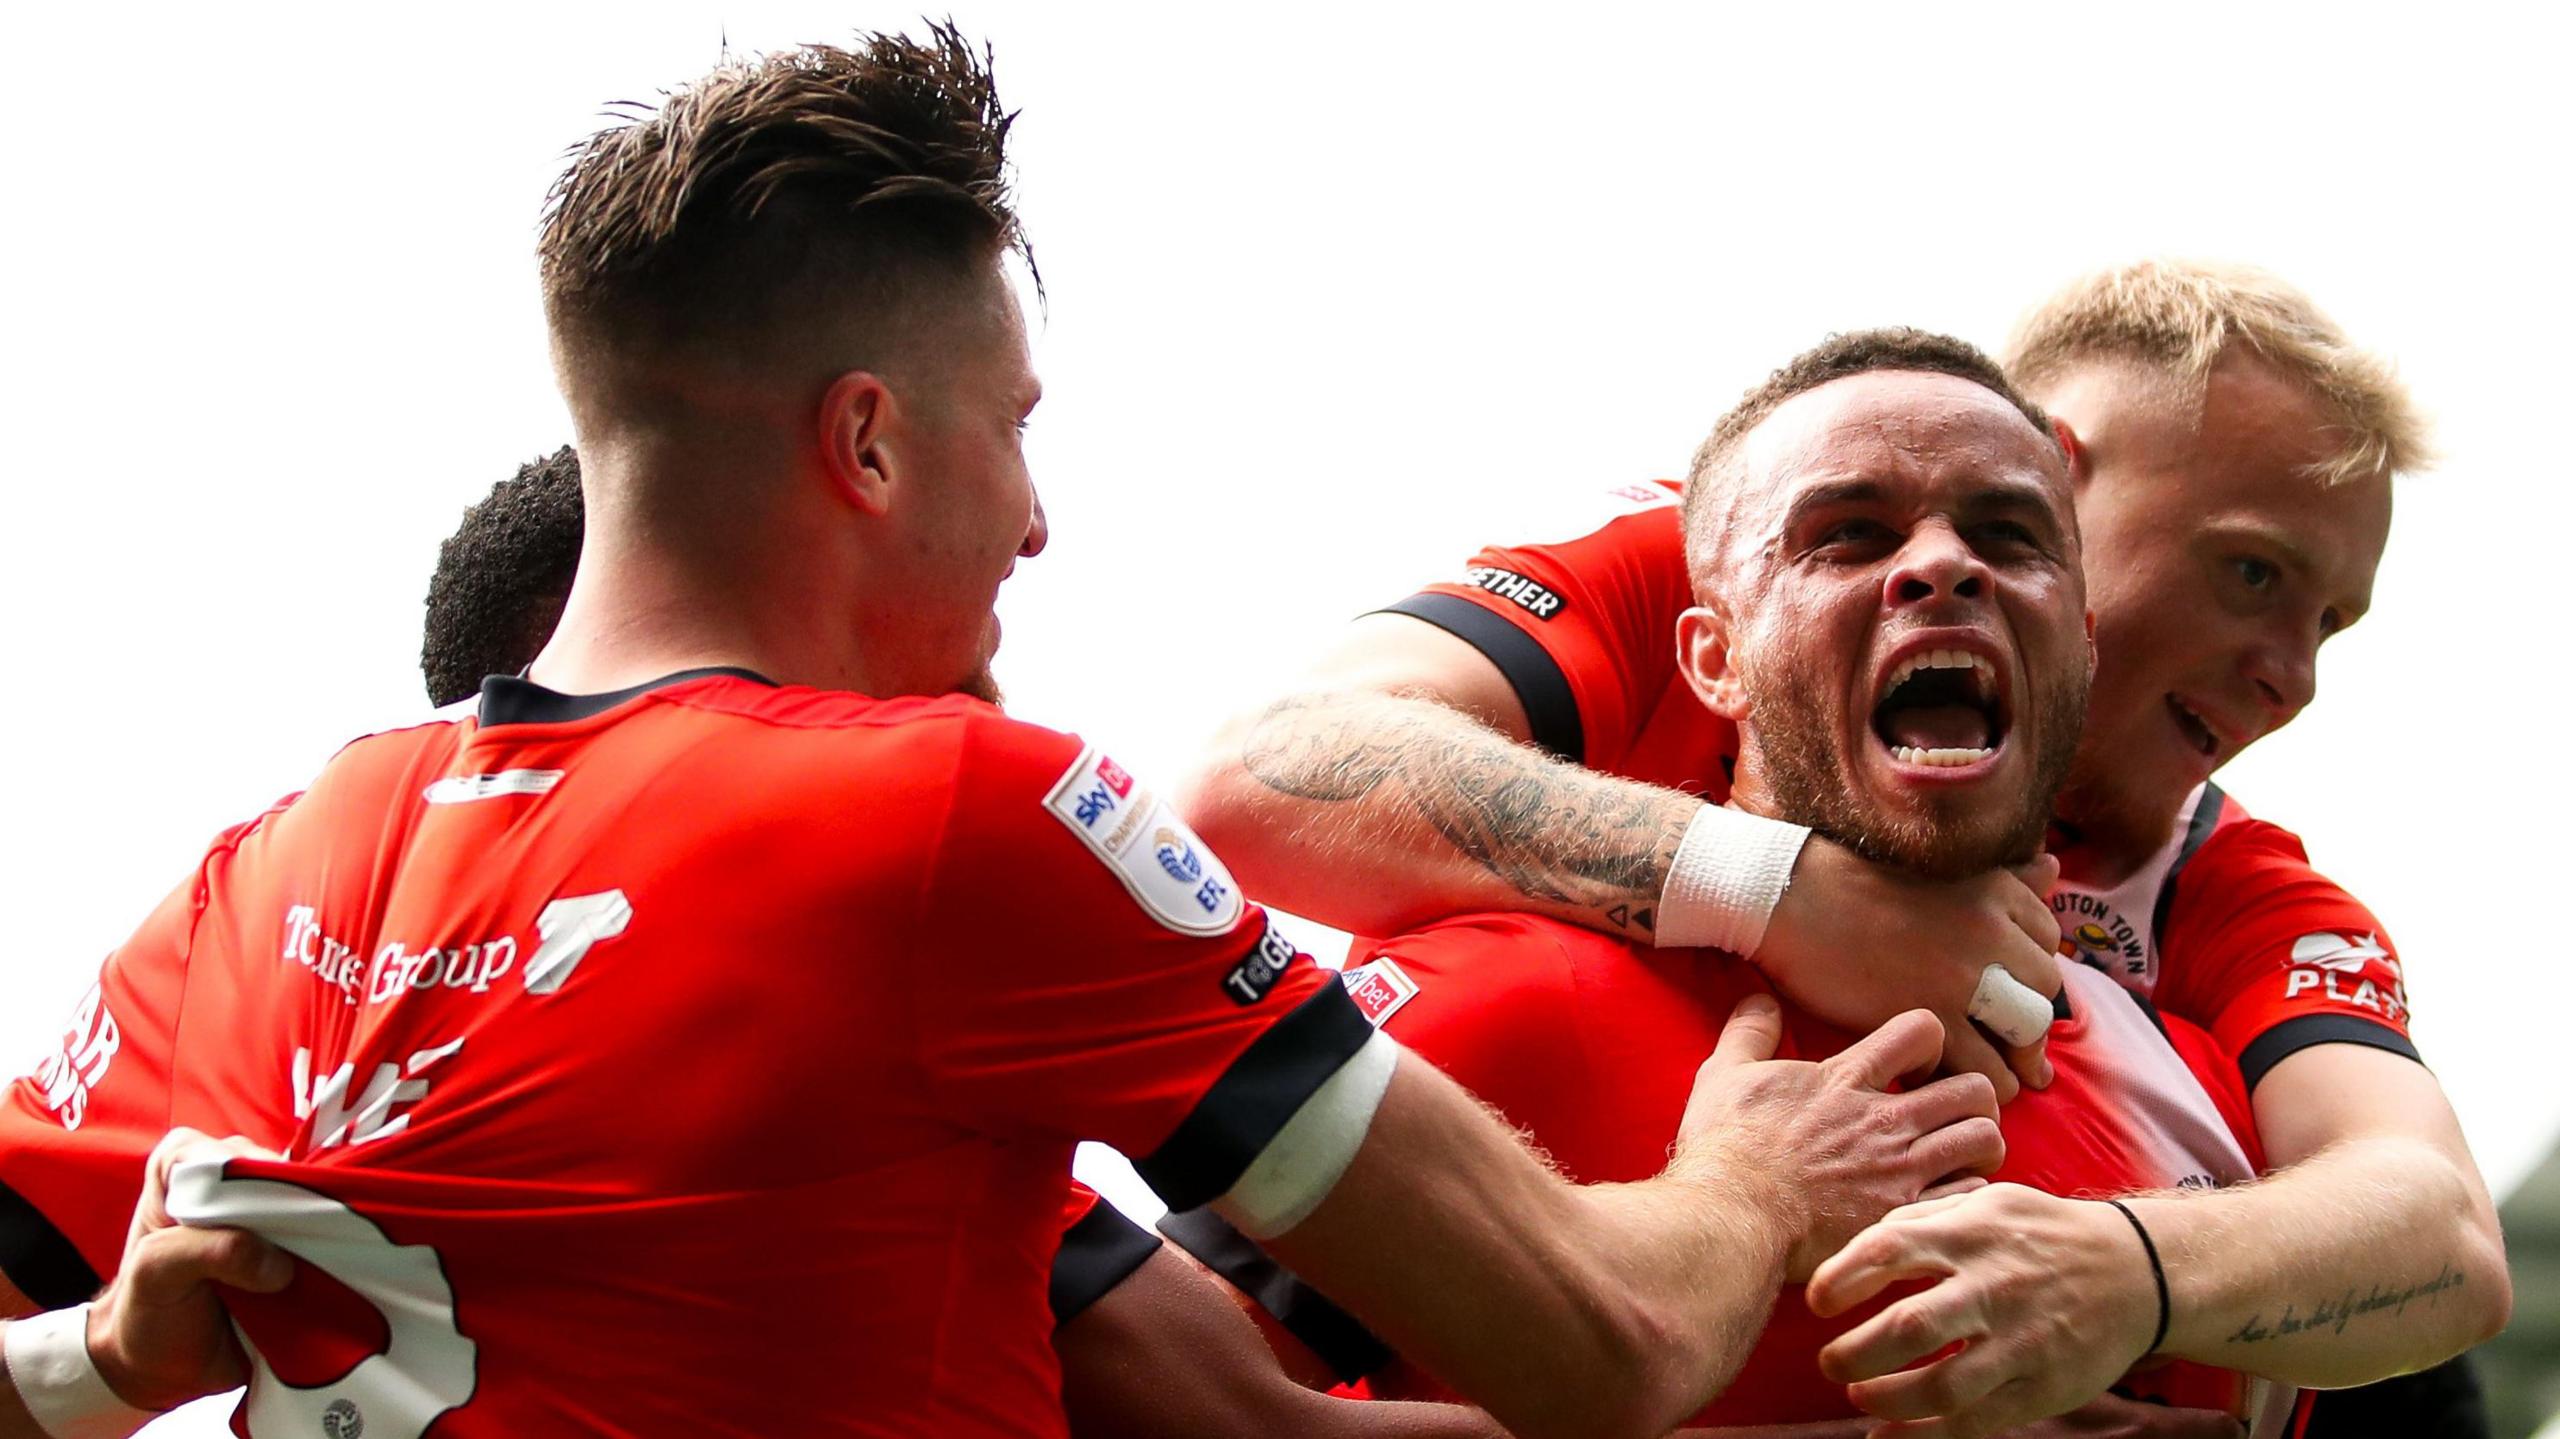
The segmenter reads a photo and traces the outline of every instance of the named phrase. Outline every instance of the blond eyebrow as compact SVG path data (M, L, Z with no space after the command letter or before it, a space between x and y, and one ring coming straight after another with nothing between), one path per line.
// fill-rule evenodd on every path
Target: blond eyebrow
M2208 524L2204 531L2207 536L2244 542L2269 551L2278 562L2294 573L2314 578L2324 574L2309 552L2278 531L2244 522L2222 521ZM2342 597L2339 606L2359 618L2371 608L2370 590L2363 593Z

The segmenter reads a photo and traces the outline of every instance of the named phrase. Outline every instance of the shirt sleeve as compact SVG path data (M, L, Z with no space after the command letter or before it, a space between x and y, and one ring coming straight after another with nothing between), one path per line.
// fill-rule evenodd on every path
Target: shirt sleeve
M1227 1194L1291 1121L1293 1158L1316 1166L1356 1153L1383 1084L1373 1032L1334 976L1300 954L1162 798L1097 746L987 713L969 721L941 830L930 857L912 952L937 956L908 973L915 1052L929 1090L958 1117L983 1126L1107 1142L1126 1154L1172 1210L1187 1209ZM1329 1085L1358 1056L1371 1087Z
M0 1101L0 1269L29 1298L54 1308L90 1298L119 1261L149 1152L169 1127L173 1093L170 1063L185 986L187 945L201 900L201 871L164 900L130 939L111 955L33 1071L9 1084Z
M148 1155L174 1123L177 1043L196 928L205 908L210 875L264 819L292 805L289 795L259 818L229 828L216 837L197 867L102 964L98 978L44 1050L34 1070L0 1088L0 1271L26 1296L52 1308L88 1300L119 1265Z
M1133 1274L1163 1243L1157 1235L1127 1218L1111 1203L1080 1182L1072 1182L1060 1244L1050 1277L1049 1296L1053 1325L1065 1325Z
M1484 653L1509 680L1528 715L1533 741L1554 754L1605 771L1618 771L1648 715L1677 677L1673 641L1676 617L1692 603L1680 532L1678 488L1666 481L1608 490L1600 499L1604 520L1561 541L1490 547L1475 553L1458 580L1433 585L1387 608L1449 631Z
M1582 1094L1586 1084L1554 1082L1560 1067L1579 1069L1580 1057L1572 964L1554 929L1521 916L1491 914L1457 918L1355 952L1342 977L1362 1015L1533 1134L1555 1094ZM1163 1235L1253 1301L1268 1319L1312 1351L1345 1384L1376 1375L1395 1359L1395 1352L1357 1320L1212 1212L1169 1215L1162 1225Z
M2163 1009L2202 1024L2236 1061L2250 1090L2280 1061L2305 1048L2324 1043L2359 1043L2419 1059L2408 1030L2408 1007L2400 960L2387 931L2360 901L2311 866L2299 839L2275 825L2243 818L2218 829L2178 875L2160 940L2164 953L2158 998Z

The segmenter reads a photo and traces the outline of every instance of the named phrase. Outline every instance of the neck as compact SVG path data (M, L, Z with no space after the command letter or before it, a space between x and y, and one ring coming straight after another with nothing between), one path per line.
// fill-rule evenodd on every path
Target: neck
M742 486L720 516L638 514L630 497L654 492L630 483L633 477L590 462L585 474L588 514L578 569L558 626L528 671L536 682L567 693L607 693L683 670L713 666L745 667L782 683L876 692L851 624L828 597L841 591L827 582L828 551L753 490ZM786 532L802 538L778 544L770 537Z
M2057 818L2071 837L2072 865L2076 880L2101 887L2120 882L2147 863L2172 836L2177 812L2174 806L2166 810L2134 805L2101 791L2074 783L2067 785L2057 804Z
M1789 819L1776 806L1753 758L1751 746L1746 743L1737 759L1728 806L1768 818Z

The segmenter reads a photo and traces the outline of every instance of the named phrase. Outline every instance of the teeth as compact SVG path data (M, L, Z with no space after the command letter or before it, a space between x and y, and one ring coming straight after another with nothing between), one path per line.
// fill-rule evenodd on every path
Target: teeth
M1976 763L1990 756L1994 751L1987 748L1921 748L1909 746L1895 746L1890 750L1898 760L1911 764L1933 767L1957 767Z
M1950 649L1939 649L1914 654L1897 667L1890 677L1884 692L1889 695L1921 669L1976 669L1980 671L1980 681L1984 698L1988 699L1997 695L1998 678L1995 665L1987 658L1963 651Z

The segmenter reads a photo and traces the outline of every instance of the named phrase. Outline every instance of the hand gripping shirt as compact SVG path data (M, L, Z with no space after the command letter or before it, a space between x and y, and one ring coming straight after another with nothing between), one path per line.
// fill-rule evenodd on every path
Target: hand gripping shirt
M1649 950L1543 917L1504 914L1454 919L1378 945L1345 972L1349 992L1408 1049L1430 1060L1526 1131L1576 1183L1635 1181L1659 1173L1695 1077L1741 996L1768 992L1753 970L1713 951ZM2074 1198L2164 1187L2222 1187L2254 1176L2259 1158L2246 1104L2229 1062L2196 1027L2161 1017L2099 976L2074 972L2050 1039L2057 1077L2051 1089L2027 1092L2001 1112L2008 1159L1995 1178ZM1806 1422L1857 1415L1843 1388L1822 1378L1815 1360L1821 1346L1874 1314L1901 1290L1834 1320L1815 1318L1793 1285L1782 1291L1769 1327L1734 1381L1694 1422L1705 1426ZM1426 1377L1344 1337L1344 1320L1263 1271L1233 1263L1238 1241L1205 1214L1171 1218L1165 1233L1220 1268L1238 1270L1249 1292L1313 1317L1301 1336L1322 1354L1360 1356L1380 1397L1449 1397ZM2262 1421L2255 1434L2273 1436L2294 1402L2291 1389L2181 1360L2127 1375L2122 1392ZM1852 1038L1790 1010L1780 1057L1820 1059L1847 1047Z
M171 1122L259 1139L287 1157L182 1168L172 1211L260 1230L304 1259L286 1295L233 1301L255 1360L244 1433L983 1434L1062 1434L1048 1300L1073 1142L1094 1137L1129 1151L1170 1203L1200 1204L1233 1186L1271 1135L1373 1036L1337 981L1298 958L1156 796L1100 751L963 699L877 701L701 671L616 695L578 698L493 680L480 708L349 745L303 796L232 837L134 942L175 944L183 980L159 1087ZM13 1113L36 1113L28 1079L10 1094Z
M2188 799L2175 837L2123 884L2101 890L2074 878L2086 866L2062 845L2063 887L2052 899L2078 954L2168 1011L2206 1027L2239 1064L2251 1088L2278 1060L2313 1044L2356 1041L2418 1058L2408 1036L2405 987L2396 953L2369 910L2309 865L2299 839L2246 813L2210 784ZM1504 673L1524 706L1536 744L1595 770L1700 794L1714 803L1727 799L1739 738L1730 724L1709 713L1677 675L1673 636L1677 616L1692 603L1679 525L1679 483L1653 480L1603 492L1563 527L1572 539L1487 548L1474 556L1458 580L1432 585L1386 610L1426 621L1471 643Z

